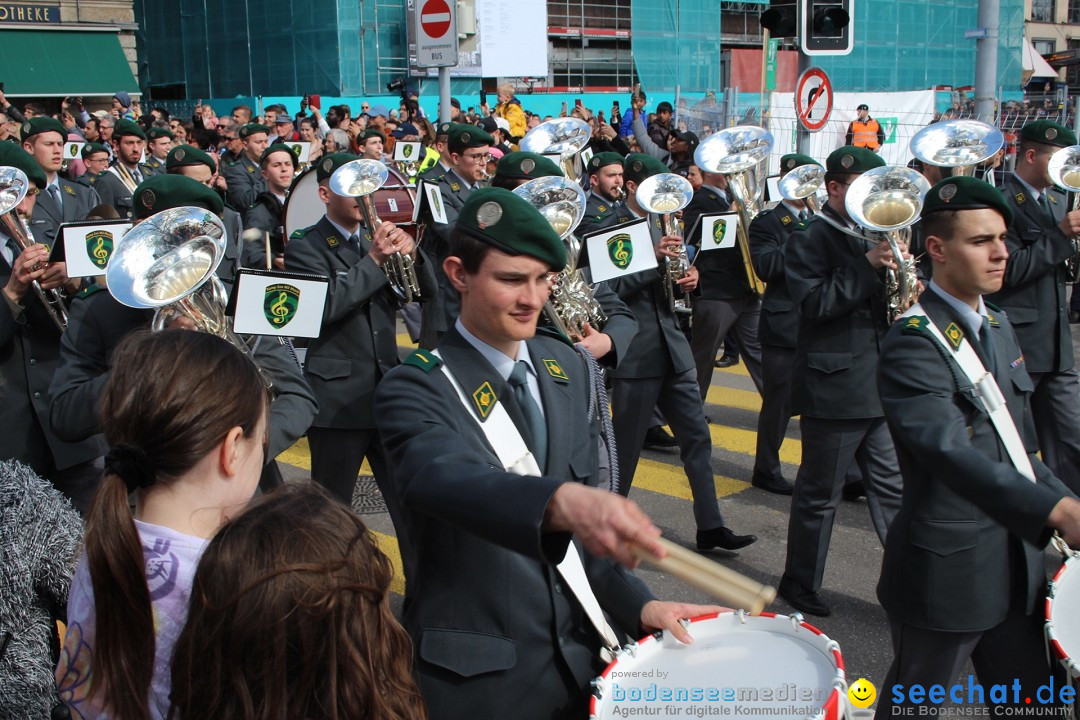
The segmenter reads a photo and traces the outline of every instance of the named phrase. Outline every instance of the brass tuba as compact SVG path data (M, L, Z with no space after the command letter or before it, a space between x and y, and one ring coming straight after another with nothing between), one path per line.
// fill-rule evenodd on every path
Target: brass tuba
M673 215L687 206L693 198L693 187L685 177L672 173L658 173L642 181L635 193L635 200L640 207L650 213L660 216L663 235L683 236L681 224ZM690 297L679 290L676 281L685 276L690 266L686 244L678 245L677 258L665 257L665 292L672 312L687 313L691 312Z
M564 241L568 251L567 264L552 284L551 295L543 310L550 321L560 332L573 340L584 337L584 326L587 322L593 329L600 330L608 318L594 297L591 288L576 267L580 244L573 232L584 216L586 199L580 185L565 177L542 177L526 182L512 191L532 204L543 216Z
M329 187L331 191L340 196L356 198L364 216L366 225L372 234L383 223L376 211L373 195L386 183L389 173L385 165L378 160L366 159L357 159L343 165L333 172L329 180ZM394 293L405 303L419 299L421 292L412 256L397 252L389 256L383 264L382 268ZM419 245L420 237L416 237L416 244Z
M792 169L781 178L778 184L780 194L786 200L804 202L807 210L812 214L816 215L819 211L824 200L822 196L825 186L824 176L826 171L818 164L807 164Z
M737 241L750 289L760 297L764 291L764 284L757 275L752 263L748 235L750 222L761 212L761 189L757 184L756 169L770 155L773 145L773 136L769 131L757 126L744 125L720 130L702 141L694 155L695 164L704 171L727 176L729 189L739 214Z
M918 131L911 139L909 149L918 160L925 164L952 169L952 176L973 176L976 166L993 157L1004 144L1004 136L997 127L975 119L953 119L932 124Z
M1075 145L1057 150L1051 157L1048 163L1047 172L1052 182L1062 190L1074 193L1070 211L1080 210L1080 145ZM1080 237L1074 235L1071 239L1074 253L1065 261L1066 269L1066 282L1072 284L1080 283Z
M918 299L918 285L915 259L904 259L899 242L910 243L912 225L919 220L925 196L931 185L918 171L900 166L882 166L863 173L848 187L845 202L847 213L854 222L872 233L863 237L871 241L882 239L888 241L897 266L897 270L889 269L886 276L886 303L889 322L893 321ZM822 218L828 219L825 213Z
M0 167L0 229L11 238L22 252L35 243L33 236L24 220L18 213L16 209L25 197L29 189L30 181L23 171L14 167ZM44 306L50 317L62 334L66 330L68 321L68 311L59 287L45 291L35 279L31 284L35 295Z
M559 163L567 178L577 182L581 175L577 166L577 156L591 138L592 130L588 122L577 118L568 117L556 119L542 123L526 133L519 144L519 150L545 155L558 155L560 159Z

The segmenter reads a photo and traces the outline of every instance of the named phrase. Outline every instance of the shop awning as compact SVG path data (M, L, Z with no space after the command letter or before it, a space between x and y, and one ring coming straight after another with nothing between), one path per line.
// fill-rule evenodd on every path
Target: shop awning
M78 96L111 95L119 91L137 94L139 89L115 31L66 31L4 30L0 33L0 67L19 70L4 74L4 92L7 97L30 96Z

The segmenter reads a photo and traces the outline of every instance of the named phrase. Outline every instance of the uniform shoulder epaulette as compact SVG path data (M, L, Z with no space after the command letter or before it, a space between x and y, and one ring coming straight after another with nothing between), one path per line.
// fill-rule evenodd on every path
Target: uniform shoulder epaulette
M313 225L308 227L295 230L289 237L289 239L298 239L303 237L311 230L316 226Z
M929 334L928 324L929 322L927 316L917 315L912 315L903 319L902 332L906 334Z
M106 287L96 283L92 283L78 292L75 296L78 299L84 299L89 297L96 293L106 289Z
M428 351L420 349L413 352L403 361L403 364L417 367L425 372L429 372L437 368L442 362L441 358Z
M794 229L799 230L804 230L808 228L812 219L813 218L807 218L798 222Z
M573 341L554 326L545 324L538 324L536 330L536 335L549 338L564 343L572 348L574 345Z

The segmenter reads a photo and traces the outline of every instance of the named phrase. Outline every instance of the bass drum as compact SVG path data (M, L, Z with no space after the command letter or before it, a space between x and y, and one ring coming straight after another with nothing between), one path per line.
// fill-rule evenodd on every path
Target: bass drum
M406 176L393 167L387 164L388 176L385 184L372 195L377 215L381 220L391 222L405 230L416 240L417 228L413 218L416 202L416 190L414 186L409 184Z
M282 211L282 223L284 230L286 243L296 230L301 230L314 225L325 215L325 205L320 199L318 193L318 180L313 166L296 176L288 192Z

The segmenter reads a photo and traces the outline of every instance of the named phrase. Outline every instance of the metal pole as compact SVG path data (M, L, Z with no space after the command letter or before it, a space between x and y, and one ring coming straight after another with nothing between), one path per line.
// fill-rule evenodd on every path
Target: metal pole
M811 155L812 150L811 145L811 133L802 126L797 117L794 120L796 126L797 134L797 152L808 155ZM811 56L806 55L800 46L799 52L798 65L798 74L800 78L803 73L811 67Z
M439 95L439 122L447 122L451 120L451 100L450 67L440 67L438 71Z
M975 116L983 121L993 122L995 117L994 106L994 91L997 83L999 19L999 0L979 0L978 25L986 31L986 36L976 40L975 86Z

